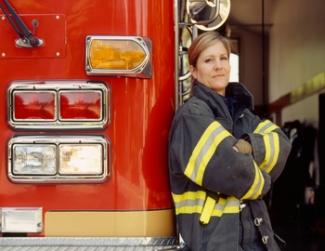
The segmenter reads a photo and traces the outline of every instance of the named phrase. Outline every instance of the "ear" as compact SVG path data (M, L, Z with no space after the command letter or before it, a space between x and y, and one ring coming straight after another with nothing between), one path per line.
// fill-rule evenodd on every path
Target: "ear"
M197 71L195 67L191 65L190 66L190 70L191 74L194 79L197 79Z

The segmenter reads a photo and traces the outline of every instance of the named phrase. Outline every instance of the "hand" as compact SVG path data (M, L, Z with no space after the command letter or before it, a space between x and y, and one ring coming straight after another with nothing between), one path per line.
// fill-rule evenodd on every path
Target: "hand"
M305 204L310 205L314 205L315 201L315 193L313 188L311 187L305 187Z
M252 147L250 143L243 139L239 139L233 146L233 149L238 152L246 154L252 154Z

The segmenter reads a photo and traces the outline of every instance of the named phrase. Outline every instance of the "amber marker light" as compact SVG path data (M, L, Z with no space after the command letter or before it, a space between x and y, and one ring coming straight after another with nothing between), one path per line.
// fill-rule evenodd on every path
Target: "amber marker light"
M88 75L122 75L126 76L147 78L151 77L151 71L150 52L151 44L149 40L140 37L120 36L88 36L86 39L86 71Z
M93 40L90 50L90 61L93 68L102 69L128 70L134 69L140 66L144 60L146 56L144 49L138 44L133 41L127 41Z

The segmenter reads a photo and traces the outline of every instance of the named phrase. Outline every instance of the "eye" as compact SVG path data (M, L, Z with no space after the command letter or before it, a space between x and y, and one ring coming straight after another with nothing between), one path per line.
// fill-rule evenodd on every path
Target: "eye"
M221 56L220 59L223 60L228 60L228 56Z
M207 58L203 61L206 63L208 63L212 61L212 58Z

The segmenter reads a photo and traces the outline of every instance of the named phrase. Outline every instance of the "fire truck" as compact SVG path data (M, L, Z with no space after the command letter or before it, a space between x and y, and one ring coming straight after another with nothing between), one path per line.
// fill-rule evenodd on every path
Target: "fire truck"
M178 243L169 188L167 154L168 131L175 109L181 104L188 93L188 68L185 56L187 47L199 27L206 30L218 28L226 19L230 6L230 1L200 1L96 0L62 1L46 0L40 1L0 0L0 84L1 106L0 127L1 135L0 156L0 250L80 250L147 250L175 248Z

